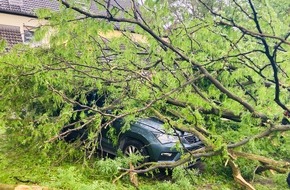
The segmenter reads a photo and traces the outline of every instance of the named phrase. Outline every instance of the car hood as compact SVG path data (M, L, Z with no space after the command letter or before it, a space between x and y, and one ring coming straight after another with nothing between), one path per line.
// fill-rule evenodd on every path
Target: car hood
M140 119L136 122L140 127L145 128L150 131L154 133L167 133L164 129L163 124L164 126L164 123L158 119L154 118L144 118ZM178 129L175 129L175 132L174 130L173 135L184 136L189 136L193 134L186 132L185 132Z

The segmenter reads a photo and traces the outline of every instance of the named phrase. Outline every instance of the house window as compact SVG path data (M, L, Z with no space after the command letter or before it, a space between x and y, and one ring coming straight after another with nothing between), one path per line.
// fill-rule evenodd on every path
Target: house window
M22 6L23 6L23 0L8 0L9 4L9 5Z
M24 30L24 43L32 42L31 41L34 35L34 32L30 30Z

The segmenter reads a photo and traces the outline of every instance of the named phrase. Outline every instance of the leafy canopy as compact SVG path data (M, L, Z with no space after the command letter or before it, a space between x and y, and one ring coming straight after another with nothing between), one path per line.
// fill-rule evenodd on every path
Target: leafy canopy
M100 12L93 13L73 1L59 1L63 4L59 12L53 12L46 10L38 10L39 18L48 18L48 24L38 29L34 40L39 40L49 34L49 44L36 48L19 46L0 57L1 76L0 85L2 89L0 93L1 123L12 134L23 132L31 135L28 139L21 136L17 138L24 144L55 139L61 128L69 123L74 117L89 125L92 131L91 139L97 136L100 128L109 126L110 121L102 125L101 121L105 118L111 121L121 117L125 119L127 128L132 120L139 117L157 116L165 121L167 126L174 126L193 133L205 142L206 149L200 152L192 152L191 157L201 157L211 155L222 155L227 159L234 155L236 150L254 153L276 159L284 159L289 156L289 143L285 143L289 137L289 133L278 133L289 130L289 125L280 126L284 111L289 111L289 69L287 65L290 59L289 24L289 10L290 2L284 0L214 1L183 1L177 2L146 0L143 5L138 6L134 0L131 7L121 8L117 5L107 7L106 3L95 1ZM99 98L105 97L104 104L89 104L86 95L95 90ZM271 135L266 141L258 139ZM76 110L79 105L82 109Z

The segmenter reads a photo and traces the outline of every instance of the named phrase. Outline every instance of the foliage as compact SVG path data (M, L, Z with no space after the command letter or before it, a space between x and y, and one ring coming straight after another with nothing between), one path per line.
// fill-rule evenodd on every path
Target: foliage
M202 157L217 156L221 168L229 160L234 161L237 155L231 152L237 151L278 160L284 165L273 165L278 171L286 172L290 164L285 162L289 155L289 125L281 125L284 111L289 112L289 68L287 64L290 58L289 25L289 2L284 0L214 1L180 1L178 6L166 1L147 0L136 10L134 5L123 12L116 7L112 8L96 0L99 8L108 15L90 13L77 4L70 1L60 1L63 5L58 13L47 10L38 10L39 18L48 18L48 24L37 30L35 40L39 40L51 33L49 45L33 49L19 45L0 58L0 88L0 110L1 126L5 127L9 143L16 143L21 147L31 147L45 156L51 156L55 149L63 150L66 145L57 141L61 128L77 120L75 127L88 126L91 132L90 137L85 146L79 144L69 145L70 151L60 151L55 157L65 152L71 159L91 157L97 144L93 142L101 128L109 127L111 122L119 118L125 118L126 128L130 127L130 122L139 117L157 116L166 122L166 126L174 126L197 135L206 145L205 149L191 152L191 157ZM245 160L237 160L246 177L250 177L252 171L260 162L252 162L256 157L252 156ZM95 90L98 97L92 105L85 97ZM118 167L106 168L98 172L117 174ZM85 154L74 153L73 146L80 147ZM182 179L183 186L190 185L188 179ZM71 168L67 171L73 174L76 168ZM67 176L72 179L77 178L77 174ZM111 163L99 161L104 166ZM109 121L102 125L103 120ZM89 155L87 150L93 150ZM97 101L103 98L104 102Z
M0 178L1 183L12 184L24 183L18 180L25 181L26 184L36 184L47 187L58 189L109 189L135 189L130 183L128 178L123 178L112 185L110 172L112 165L124 165L124 160L119 158L114 160L108 159L101 159L100 163L98 158L88 161L79 160L72 163L72 158L61 160L53 155L58 155L59 149L51 153L51 157L45 156L38 153L41 151L36 151L32 149L20 147L13 145L14 148L10 147L11 143L7 143L5 135L0 137L0 171L1 169ZM140 177L140 184L139 189L144 190L156 189L173 190L177 188L184 189L239 189L233 183L232 177L229 179L230 169L224 170L218 166L222 163L220 159L211 159L205 160L208 168L212 168L201 175L197 175L195 170L188 170L186 171L179 167L173 170L172 178L164 174L155 173L155 176L149 175ZM275 175L269 174L262 176L258 175L254 176L257 189L285 189L285 174ZM263 185L265 182L269 184L267 186ZM162 177L159 180L158 175Z

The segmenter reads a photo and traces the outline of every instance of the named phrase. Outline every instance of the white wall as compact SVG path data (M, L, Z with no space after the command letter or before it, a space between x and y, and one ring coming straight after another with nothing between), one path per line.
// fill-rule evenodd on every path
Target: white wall
M17 26L20 27L20 31L22 36L22 40L24 41L24 30L31 29L31 27L36 27L44 24L47 23L45 20L38 20L37 18L33 18L25 16L13 15L12 14L0 13L0 24L3 25ZM101 33L100 35L106 38L117 38L123 35L121 32L117 31L112 31L105 33ZM145 43L147 42L146 38L144 36L137 34L133 33L131 34L132 40ZM42 41L42 44L47 44L48 42L48 40L49 36Z
M36 19L38 18L33 18L25 16L13 15L4 13L0 13L0 24L5 25L16 26L20 27L20 31L22 36L22 39L24 39L24 30L30 29L31 27L35 27L40 26L40 25L45 23L45 21Z

